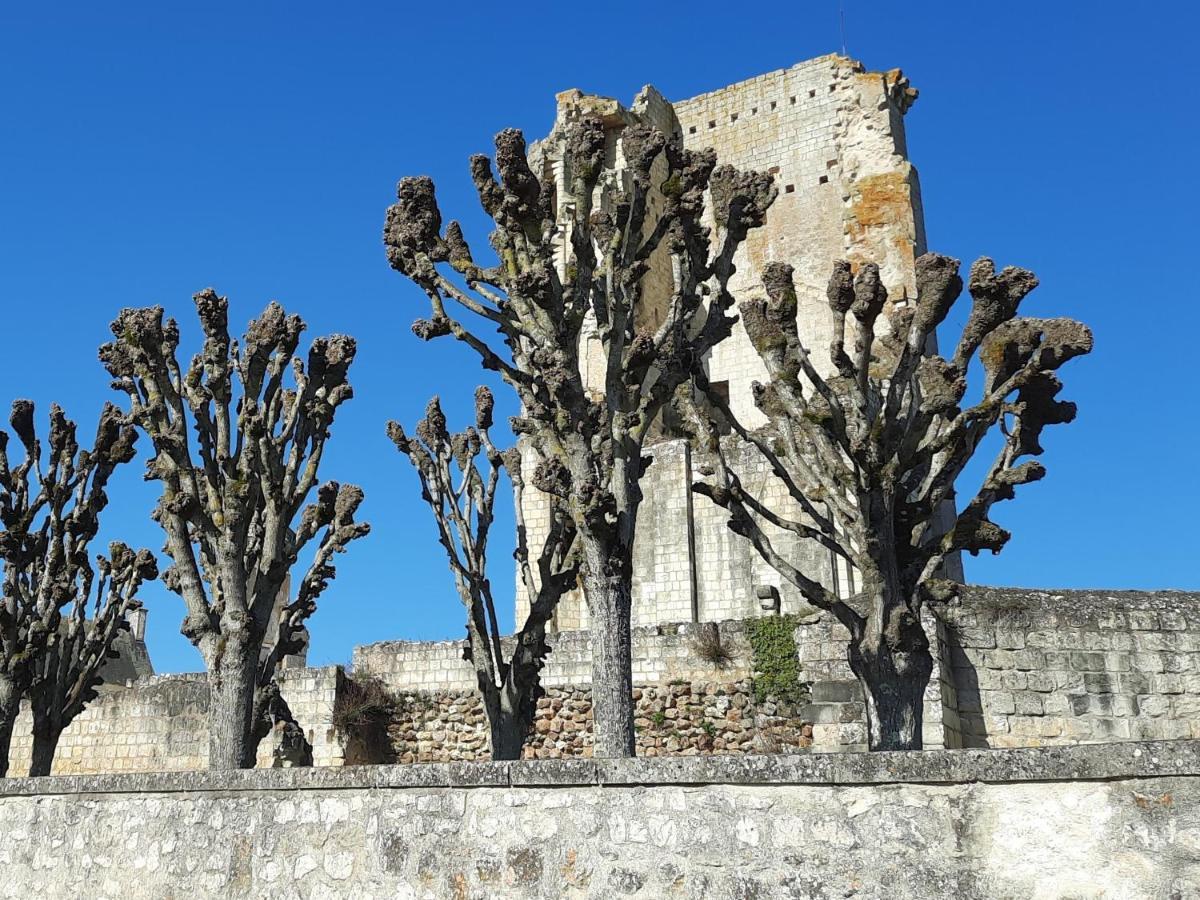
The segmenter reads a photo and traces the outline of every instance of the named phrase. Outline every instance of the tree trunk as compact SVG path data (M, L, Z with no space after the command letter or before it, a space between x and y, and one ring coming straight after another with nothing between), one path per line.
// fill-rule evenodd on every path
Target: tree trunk
M246 640L234 641L234 635L229 635L219 656L209 668L210 699L209 704L209 769L242 769L254 767L258 742L254 735L254 708L259 647L254 641Z
M489 721L491 745L491 759L497 761L521 759L525 739L529 730L528 716L522 713L520 699L509 692L498 690L485 697L485 706Z
M29 775L33 777L50 776L57 746L62 729L55 726L48 720L35 715L34 725L32 731L32 751Z
M903 606L887 613L889 621L883 628L873 628L870 622L862 639L850 645L849 662L865 695L869 750L921 750L924 694L932 672L933 662L927 637L917 617Z
M585 561L583 586L590 617L589 630L592 652L592 701L594 725L594 756L598 758L622 758L635 756L634 706L632 694L631 651L631 586L617 575L606 574L607 562L585 541Z
M0 778L6 777L8 771L11 740L15 724L20 708L21 691L13 681L6 677L0 677Z

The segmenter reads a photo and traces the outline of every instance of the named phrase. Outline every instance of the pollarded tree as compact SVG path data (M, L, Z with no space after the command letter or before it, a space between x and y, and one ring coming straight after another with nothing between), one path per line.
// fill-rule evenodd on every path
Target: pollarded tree
M519 759L542 691L539 673L550 650L546 642L546 628L562 596L575 586L579 567L574 524L559 502L553 505L549 531L535 561L531 563L522 505L524 487L519 450L498 451L490 437L494 399L486 387L480 387L475 394L476 426L451 435L437 398L432 399L412 438L395 422L388 423L389 436L418 472L424 501L430 505L467 618L466 657L473 665L490 728L492 759ZM505 659L487 568L487 548L501 469L507 471L514 488L517 532L516 561L530 604L528 616L514 638L511 658ZM480 455L486 460L486 473L480 466Z
M7 772L12 731L22 698L51 654L63 653L63 636L88 625L64 624L62 611L71 604L86 604L95 575L87 554L99 527L99 516L109 502L105 489L115 467L134 458L136 431L115 406L105 404L91 451L79 448L75 426L57 405L52 405L46 457L34 423L34 405L29 400L14 401L9 423L25 451L21 463L12 466L8 454L8 433L0 431L0 557L3 562L3 597L0 601L0 777ZM153 561L146 550L134 555L137 577L117 583L118 608L131 602L142 577L152 577ZM108 622L89 646L89 652L106 659L124 617L119 614L120 622ZM90 699L90 685L77 693L72 706L72 716ZM101 557L102 570L111 563Z
M162 307L123 310L111 326L116 340L100 348L100 358L131 402L131 418L152 440L155 452L146 476L162 483L163 493L153 515L166 534L165 550L173 563L163 576L167 586L182 597L188 611L181 630L198 649L208 670L210 686L210 768L246 768L254 766L257 745L270 729L274 674L282 658L303 648L306 622L335 572L331 557L370 529L353 518L364 495L358 487L330 482L318 486L318 470L336 411L353 394L346 375L355 353L354 339L339 335L313 340L305 366L295 354L304 322L272 302L248 327L241 347L229 336L226 299L209 289L194 296L206 342L186 371L178 363L179 328L173 319L164 320ZM271 615L287 576L304 549L315 540L315 550L293 600L284 599L277 618Z
M962 290L958 260L928 253L916 261L916 304L889 306L877 267L864 263L853 278L848 263L836 263L827 293L835 324L831 377L820 376L797 332L797 303L790 265L768 264L763 277L767 298L742 302L744 326L769 375L767 383L754 385L756 406L768 417L768 425L753 431L735 420L719 394L708 392L741 437L758 448L804 515L792 519L750 494L728 465L714 428L697 414L694 420L716 465L714 484L698 483L693 488L730 512L730 528L751 540L760 555L814 605L833 614L850 632L849 663L864 691L871 749L912 749L921 747L922 697L932 669L930 645L919 618L924 604L951 598L955 586L938 576L948 557L959 552L1000 551L1011 535L988 519L993 503L1013 498L1016 487L1042 478L1046 469L1035 460L1043 427L1073 420L1075 405L1055 399L1062 386L1054 372L1067 360L1091 351L1092 333L1076 320L1017 317L1018 304L1038 283L1032 272L1012 267L997 273L991 260L979 259L971 269L968 285L974 303L955 349L949 359L931 352L936 331ZM847 601L803 573L775 550L763 523L820 544L855 568L862 590ZM989 431L999 430L1000 448L978 491L947 528L940 510L954 499L957 480ZM981 395L973 406L961 406L968 389L968 367L976 357L983 367ZM853 329L854 345L846 350L847 324Z
M776 193L770 177L717 166L713 151L692 152L651 126L633 123L620 132L618 155L598 117L584 113L548 139L565 175L558 186L540 181L530 167L522 133L509 129L496 137L496 179L487 156L473 156L469 167L483 207L496 224L490 240L500 265L477 264L456 221L444 230L430 178L403 178L386 220L384 237L390 265L420 286L430 299L433 316L415 323L412 330L425 340L450 334L470 347L515 390L524 410L512 423L540 458L531 482L564 503L580 541L582 582L591 622L596 756L632 756L634 739L630 646L632 553L639 504L644 440L663 407L689 375L695 361L731 332L733 298L728 290L734 256L749 230L760 225ZM603 372L594 384L585 379L583 354L589 341L599 343ZM654 269L668 287L661 312L648 309L647 274ZM455 306L494 326L501 340L489 343L454 311ZM702 223L707 198L714 230Z
M109 557L97 556L98 580L90 567L81 570L79 588L70 611L63 616L60 625L50 636L44 649L33 661L34 672L29 692L33 723L30 776L49 775L61 733L97 694L96 688L102 681L101 672L108 660L116 655L115 643L119 635L129 628L128 613L141 605L135 596L143 581L157 577L157 565L152 553L145 549L135 552L119 541L109 545ZM93 581L96 586L91 618L88 611Z

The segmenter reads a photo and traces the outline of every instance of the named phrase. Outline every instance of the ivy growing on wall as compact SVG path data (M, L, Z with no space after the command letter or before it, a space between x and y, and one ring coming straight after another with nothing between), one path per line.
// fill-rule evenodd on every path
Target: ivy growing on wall
M783 702L801 704L807 701L807 690L800 678L801 673L793 634L799 623L795 615L778 615L747 620L746 624L753 662L753 691L756 702L763 703L769 696Z

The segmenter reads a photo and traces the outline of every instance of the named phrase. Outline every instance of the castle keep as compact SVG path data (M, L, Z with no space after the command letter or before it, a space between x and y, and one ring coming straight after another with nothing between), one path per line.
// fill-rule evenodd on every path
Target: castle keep
M869 72L853 60L832 54L689 99L670 103L647 86L627 109L615 100L568 91L558 95L556 130L583 109L602 116L610 133L610 152L619 153L616 134L639 119L679 138L688 149L714 148L721 163L773 174L780 190L764 227L754 230L738 252L731 291L739 300L762 295L761 276L765 263L784 260L795 267L800 335L810 349L823 350L832 340L832 318L824 293L835 259L876 262L892 302L902 304L915 295L915 258L926 251L917 172L907 158L903 117L918 95L900 71ZM654 460L644 478L634 563L634 624L717 621L759 615L759 595L778 591L783 612L804 611L808 604L761 559L748 542L728 531L725 512L689 488L701 476L688 445L665 429L650 452ZM765 376L761 361L740 326L707 359L708 379L726 395L734 414L751 428L765 421L752 399L751 384ZM771 540L812 577L849 595L854 575L820 547L799 545L793 536L774 530ZM741 449L738 469L750 492L786 514L801 518L758 454ZM562 631L587 627L587 608L579 591L561 601L554 622ZM535 547L545 537L546 502L531 489L526 495L525 517ZM545 150L542 179L563 180L562 162ZM665 299L670 285L654 285L654 269L647 277L647 307ZM586 357L589 374L602 372L597 341ZM528 607L518 582L517 620L522 622ZM817 369L828 375L829 354L814 352Z

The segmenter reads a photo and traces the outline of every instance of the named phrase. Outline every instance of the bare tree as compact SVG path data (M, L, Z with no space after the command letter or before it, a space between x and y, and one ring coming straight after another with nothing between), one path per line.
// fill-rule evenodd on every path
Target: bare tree
M111 326L116 340L100 348L100 358L131 402L131 419L150 436L155 449L146 477L162 482L163 492L154 514L166 535L165 551L174 563L163 575L167 586L182 597L188 611L181 630L203 655L211 683L209 765L213 768L252 768L257 744L270 728L274 673L282 658L303 647L306 622L335 572L331 557L370 529L353 519L364 493L356 486L327 482L317 487L318 470L337 408L353 395L346 375L355 353L354 339L339 335L313 340L305 366L294 354L305 323L273 302L249 325L241 347L229 337L226 299L208 290L194 296L206 342L185 371L176 360L180 334L174 319L163 320L163 308L124 309ZM308 545L315 540L312 558L293 600L285 600L272 628L272 611L288 573ZM284 385L289 368L294 386Z
M96 688L101 682L101 672L108 660L116 655L115 643L119 635L129 628L128 613L141 606L135 595L145 579L157 578L157 565L152 552L144 549L136 552L120 542L112 542L107 557L97 556L98 581L90 568L81 571L79 590L70 610L50 637L45 648L33 661L34 673L29 693L33 722L30 776L49 775L61 733L97 694ZM87 616L93 580L96 587L92 617Z
M432 316L414 323L413 331L424 340L451 334L471 348L514 389L524 409L513 429L533 446L540 460L530 481L565 504L579 536L583 587L591 618L596 755L610 757L633 755L634 739L630 644L632 552L644 462L641 451L651 426L698 359L731 332L733 298L728 291L735 253L750 229L759 226L776 193L770 177L717 166L713 151L693 152L649 125L636 123L611 136L598 116L583 114L549 138L565 175L558 189L534 176L521 132L509 129L496 136L495 179L490 159L480 154L471 158L471 174L483 206L496 225L490 239L500 264L486 267L475 262L459 224L451 221L444 233L431 179L421 177L400 180L397 203L388 210L384 237L391 266L419 285L431 300ZM589 340L598 342L604 362L601 383L586 382L581 351ZM669 285L660 317L648 310L646 275L655 269ZM496 328L501 340L490 343L453 311L455 305ZM707 192L714 231L702 222ZM626 167L615 167L616 140Z
M962 289L958 260L928 253L916 260L917 302L889 307L876 265L863 264L853 278L849 264L837 262L827 293L835 324L831 377L820 376L797 332L797 301L790 266L772 262L763 271L767 299L742 301L744 326L769 375L767 383L754 385L755 402L770 422L754 432L739 424L717 392L707 392L741 436L759 450L803 514L790 519L752 495L728 465L714 427L699 414L693 419L716 466L714 484L698 483L693 488L730 512L730 528L751 540L760 555L814 605L833 614L850 631L849 663L864 691L871 749L912 749L921 747L922 697L932 669L932 657L919 615L925 602L950 599L955 586L938 575L948 557L962 550L999 552L1011 535L987 518L993 503L1013 498L1015 487L1043 478L1044 466L1026 457L1039 455L1042 428L1074 419L1075 405L1055 399L1061 388L1055 369L1092 348L1091 332L1076 320L1017 317L1018 304L1038 283L1032 272L1012 267L997 273L989 258L973 264L968 285L974 304L953 354L948 359L934 353L935 333ZM777 553L764 524L820 544L853 567L861 582L861 593L845 601ZM952 500L959 475L993 428L999 431L1000 448L978 491L950 524L939 512ZM968 388L968 367L977 357L983 368L981 397L973 407L960 406ZM854 332L853 348L846 350L847 326Z
M446 551L457 590L467 612L467 637L464 656L473 664L489 725L493 760L519 759L534 716L536 701L542 693L539 673L550 650L546 642L546 628L561 597L575 585L579 567L574 523L559 504L555 504L549 533L536 559L537 577L533 573L522 509L524 485L519 450L498 451L490 437L493 415L493 397L486 387L479 387L475 396L476 426L451 435L437 397L430 402L411 439L395 421L388 423L389 436L418 472L423 497L433 513L440 542ZM517 521L516 557L520 576L531 600L527 617L514 639L511 659L505 659L487 568L487 549L500 470L507 470L513 484ZM480 455L486 460L486 471L480 470ZM457 480L452 471L452 462L460 471Z
M10 426L25 450L21 463L12 466L8 454L9 434L0 430L0 516L4 529L0 534L0 559L4 560L3 597L0 601L0 777L7 773L11 735L21 699L51 656L62 652L64 637L77 627L70 620L64 625L62 612L69 604L86 604L94 578L87 551L99 528L99 516L109 501L105 489L115 467L134 458L136 431L115 406L105 404L91 451L78 447L76 427L56 404L50 408L49 452L43 460L43 447L35 428L33 402L19 399L12 404ZM116 633L109 629L97 633L87 652L106 657ZM153 559L144 551L134 555L140 579L152 576ZM76 694L72 704L72 716L90 699L88 687ZM120 591L131 599L138 584L122 581Z

